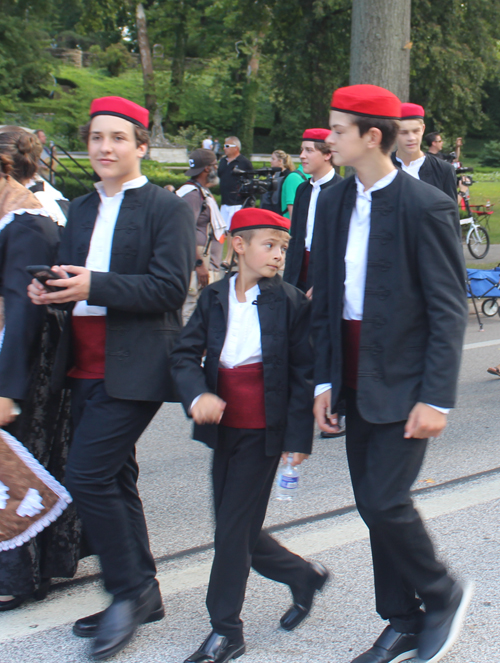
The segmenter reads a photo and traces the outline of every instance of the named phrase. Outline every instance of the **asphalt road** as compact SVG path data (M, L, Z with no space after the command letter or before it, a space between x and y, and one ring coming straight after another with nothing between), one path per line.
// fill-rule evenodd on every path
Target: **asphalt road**
M458 406L450 415L446 433L430 443L426 461L415 487L418 501L441 554L458 577L469 577L476 581L476 592L461 641L445 660L456 663L488 663L499 659L500 641L497 631L500 608L500 588L498 519L500 515L500 459L496 409L500 393L500 379L486 374L486 367L500 363L500 318L482 319L485 331L479 332L475 318L470 316L463 357ZM278 630L279 618L289 604L288 590L251 573L243 615L248 654L241 660L256 663L292 661L346 663L370 645L384 626L375 612L367 531L352 507L353 501L342 440L317 439L312 457L303 466L298 499L289 505L272 499L266 523L292 550L328 565L334 577L316 603L311 617L293 634ZM190 425L178 405L164 405L139 443L140 485L167 613L164 621L142 627L133 643L113 660L140 663L181 663L197 646L209 631L204 599L211 558L212 520L209 483L210 451L190 439ZM88 643L71 635L71 621L104 607L107 600L98 583L96 559L82 560L76 580L57 582L45 602L28 602L18 610L0 615L0 663L32 663L36 662L79 663L88 660Z

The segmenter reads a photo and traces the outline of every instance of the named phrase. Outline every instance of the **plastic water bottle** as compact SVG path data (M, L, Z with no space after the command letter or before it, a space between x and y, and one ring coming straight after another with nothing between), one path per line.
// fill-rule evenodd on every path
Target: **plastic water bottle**
M281 501L290 501L294 499L299 485L299 470L291 464L293 456L294 455L290 454L285 465L281 464L280 468L277 475L277 485L276 498Z

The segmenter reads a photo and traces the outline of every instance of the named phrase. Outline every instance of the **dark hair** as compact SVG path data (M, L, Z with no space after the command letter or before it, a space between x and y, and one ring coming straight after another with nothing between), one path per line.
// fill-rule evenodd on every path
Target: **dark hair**
M334 165L332 151L330 146L326 143L325 142L313 141L314 147L317 151L319 151L323 154L330 154L330 159L329 161L332 166Z
M4 174L10 174L15 179L21 183L32 178L36 173L38 168L38 164L42 151L42 147L41 143L36 135L26 131L20 127L7 127L8 131L0 131L0 154L2 157L2 170Z
M395 144L399 130L399 123L397 120L374 118L375 117L356 116L352 115L353 123L357 125L361 136L365 135L371 128L376 128L380 130L382 134L380 148L383 154L389 154Z
M437 139L437 137L441 135L440 132L433 131L425 135L424 139L428 147L431 147L433 142Z
M138 148L141 145L145 144L149 145L150 136L148 130L135 124L133 124L135 136L136 144ZM82 141L87 145L89 140L91 120L90 119L87 123L79 128L79 134Z

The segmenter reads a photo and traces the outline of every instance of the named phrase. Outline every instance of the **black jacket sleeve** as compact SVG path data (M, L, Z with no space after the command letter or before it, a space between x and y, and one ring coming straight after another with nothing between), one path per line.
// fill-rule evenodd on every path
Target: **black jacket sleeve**
M467 319L466 279L463 253L460 241L453 230L455 223L456 205L441 196L439 201L426 211L417 239L419 274L427 310L429 331L419 401L444 408L454 408L463 340Z
M204 370L202 366L202 359L207 347L209 303L209 289L205 288L201 293L198 304L186 325L182 330L178 343L171 355L171 369L180 399L187 414L189 415L192 402L197 396L210 391L206 382Z
M298 300L294 307L294 313L289 326L288 365L289 369L289 393L287 422L284 443L284 451L311 454L314 427L313 404L314 383L313 378L313 351L310 333L310 317L311 309L310 302L298 289L295 293Z
M59 239L56 224L48 217L24 215L15 215L14 220L0 232L0 265L5 324L3 341L0 353L0 396L20 400L24 400L29 384L30 369L36 350L46 307L33 305L27 295L27 288L33 277L24 269L29 265L42 264L53 265Z
M124 311L142 313L158 313L175 311L181 308L186 298L192 269L195 262L195 225L192 211L185 201L178 199L164 214L158 226L153 253L149 262L148 273L144 274L129 275L112 272L92 272L91 279L90 294L88 300L89 305L103 306Z

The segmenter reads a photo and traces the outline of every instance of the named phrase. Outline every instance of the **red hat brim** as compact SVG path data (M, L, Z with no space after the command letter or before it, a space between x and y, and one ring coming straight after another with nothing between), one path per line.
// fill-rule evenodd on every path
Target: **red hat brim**
M371 117L381 119L399 120L401 116L401 103L397 96L384 88L373 85L366 84L364 85L354 85L336 89L332 96L331 109L340 112L361 116Z
M96 99L93 100L90 109L90 118L100 115L109 115L119 117L135 124L143 128L147 129L149 124L149 111L136 103L121 97L110 96Z
M291 224L290 220L272 211L258 208L245 208L236 212L231 219L230 231L232 234L237 231L270 228L285 231L289 233Z

